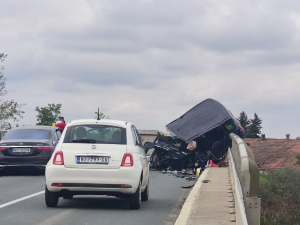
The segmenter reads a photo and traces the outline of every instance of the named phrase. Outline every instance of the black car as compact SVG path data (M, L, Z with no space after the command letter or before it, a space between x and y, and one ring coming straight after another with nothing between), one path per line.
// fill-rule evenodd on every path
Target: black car
M218 163L224 160L227 153L228 147L231 147L231 140L229 136L230 133L234 133L238 135L242 138L244 137L244 129L233 115L219 102L213 99L207 99L195 106L177 119L166 125L167 128L170 132L171 136L165 137L159 134L154 142L155 145L149 146L155 148L151 156L152 165L161 168L165 168L170 167L178 169L197 167L201 167L205 165L209 159L216 163ZM196 147L193 151L187 150L188 144L193 141L196 143Z
M0 169L20 167L35 167L43 171L53 152L53 151L61 136L62 132L59 128L50 126L25 126L11 129L5 135L0 142Z

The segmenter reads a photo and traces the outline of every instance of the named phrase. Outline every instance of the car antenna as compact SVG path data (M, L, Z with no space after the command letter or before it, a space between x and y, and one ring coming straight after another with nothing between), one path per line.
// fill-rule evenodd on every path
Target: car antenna
M99 106L98 108L98 115L97 120L100 120L99 110Z

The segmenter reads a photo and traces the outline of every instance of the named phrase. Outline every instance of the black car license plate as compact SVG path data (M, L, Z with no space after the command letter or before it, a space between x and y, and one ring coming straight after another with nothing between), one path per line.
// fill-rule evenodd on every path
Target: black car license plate
M31 149L29 148L16 148L12 149L12 152L15 153L30 153L31 151Z

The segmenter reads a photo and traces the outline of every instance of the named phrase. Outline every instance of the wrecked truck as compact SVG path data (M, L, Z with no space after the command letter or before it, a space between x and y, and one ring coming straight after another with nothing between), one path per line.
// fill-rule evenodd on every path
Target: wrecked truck
M165 169L170 168L180 170L189 168L195 170L201 166L202 170L210 159L213 163L217 164L224 160L227 153L228 147L231 147L231 140L229 136L230 133L234 133L243 138L245 133L243 128L235 117L220 103L213 99L209 98L196 105L180 117L166 125L169 134L168 136L162 135L158 133L157 137L153 143L145 142L145 149L155 148L154 149L150 156L151 166L158 169Z

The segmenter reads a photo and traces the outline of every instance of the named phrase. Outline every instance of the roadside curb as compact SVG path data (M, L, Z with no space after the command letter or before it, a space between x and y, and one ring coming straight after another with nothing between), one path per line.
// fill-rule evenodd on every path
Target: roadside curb
M202 181L206 179L208 173L209 167L207 167L200 176L194 186L185 202L177 219L174 225L186 225L187 223L192 210L196 199L202 184Z

